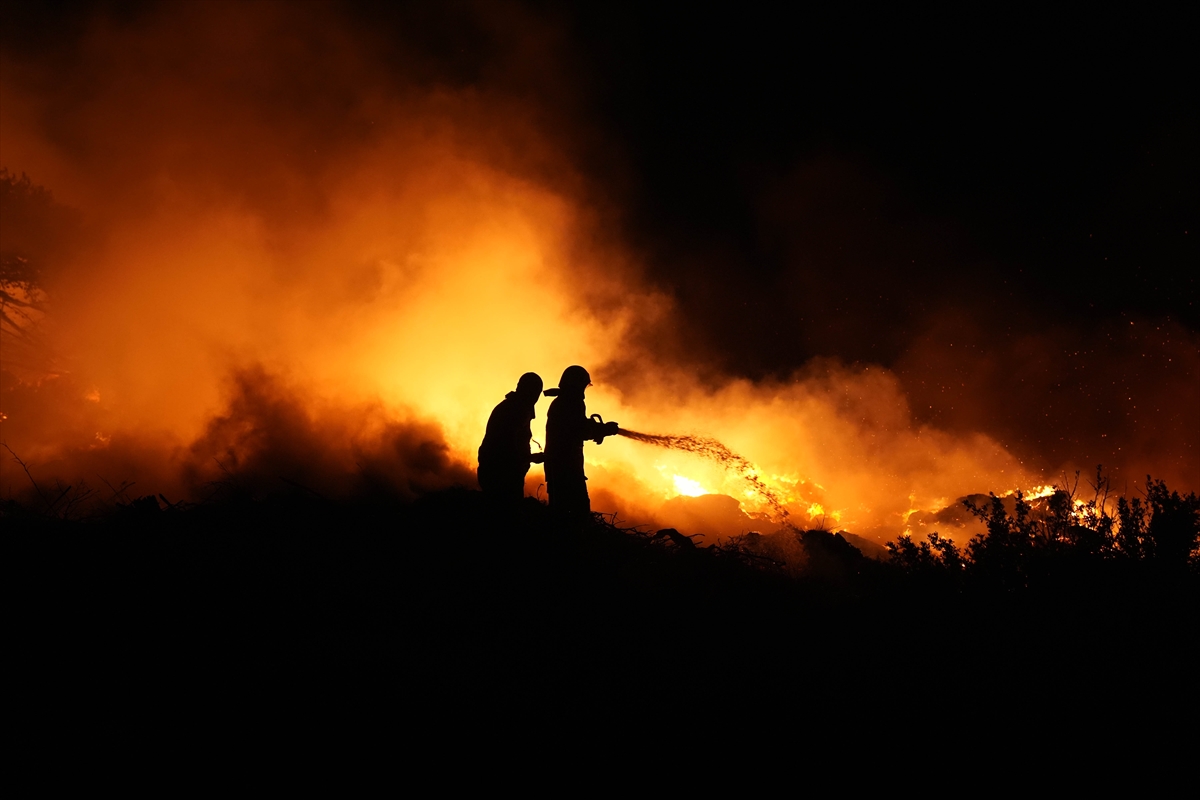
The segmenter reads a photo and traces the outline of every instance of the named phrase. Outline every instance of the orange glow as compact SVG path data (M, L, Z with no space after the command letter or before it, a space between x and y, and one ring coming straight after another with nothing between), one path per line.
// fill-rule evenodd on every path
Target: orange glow
M247 374L264 395L246 403L313 431L314 449L353 473L367 453L385 459L384 434L408 423L447 447L443 484L469 480L489 412L525 371L538 372L550 388L567 365L584 364L594 375L587 408L632 429L711 436L745 457L797 526L835 525L867 537L894 539L917 512L939 513L965 494L1014 485L1035 487L1026 497L1048 496L1041 467L1029 467L985 434L945 431L915 422L898 377L882 367L817 359L785 377L755 382L736 376L704 381L660 355L632 345L631 333L669 329L675 309L668 297L642 278L636 259L605 226L563 149L536 127L519 102L468 90L385 85L368 71L335 25L304 30L332 53L320 63L323 80L357 88L338 108L342 118L321 118L321 96L293 106L267 106L265 96L316 69L297 53L271 51L279 32L298 24L275 6L182 7L127 29L96 29L81 58L103 77L86 102L68 104L51 89L30 90L0 69L0 137L6 168L27 172L85 215L96 237L50 290L54 311L53 348L68 355L87 410L70 416L7 418L4 436L26 461L42 468L97 472L96 449L112 453L104 468L109 481L135 480L147 491L186 493L219 475L215 460L261 440L235 417ZM664 500L726 494L747 514L782 522L774 506L744 477L692 455L612 437L585 449L594 507L633 523L669 525ZM71 108L72 139L66 143L45 130L59 107ZM5 464L0 494L11 496L26 478ZM545 400L533 425L533 438L544 443ZM533 494L543 477L535 465L526 485Z
M709 494L698 482L679 475L674 475L673 478L675 490L678 495L694 497Z

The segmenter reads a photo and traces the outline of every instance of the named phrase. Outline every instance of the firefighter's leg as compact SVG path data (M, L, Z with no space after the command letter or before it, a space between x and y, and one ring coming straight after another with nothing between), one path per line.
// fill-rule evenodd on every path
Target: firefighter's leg
M580 521L590 518L590 501L585 480L562 479L547 484L548 497L551 509L567 518Z

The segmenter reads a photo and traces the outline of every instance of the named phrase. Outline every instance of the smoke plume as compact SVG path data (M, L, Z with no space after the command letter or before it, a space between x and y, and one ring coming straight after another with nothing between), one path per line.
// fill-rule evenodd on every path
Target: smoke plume
M1008 404L1034 414L1046 383L1011 392L1010 377L1043 339L1024 339L964 361L947 356L944 312L893 319L900 340L875 359L861 347L840 358L832 342L852 329L846 316L815 351L781 338L804 313L773 301L772 314L724 313L717 299L734 274L694 261L673 264L624 238L619 199L628 180L617 148L589 126L562 26L517 7L470 10L463 26L412 18L412 37L390 42L354 15L328 5L151 4L121 17L98 13L44 47L6 45L0 76L3 166L52 190L58 208L73 209L53 248L22 245L6 213L3 248L42 258L47 307L39 363L12 364L5 339L3 438L41 480L99 479L197 498L231 484L263 491L283 483L335 497L383 489L404 497L473 480L474 457L489 413L524 371L537 371L552 387L565 366L583 363L595 376L587 408L632 429L716 438L751 463L767 494L693 454L613 439L587 449L593 505L635 523L671 524L669 500L707 493L733 496L745 520L777 525L783 509L793 521L892 538L915 511L936 511L973 492L1032 487L1104 452L1046 445L1005 446L986 423ZM1172 411L1183 448L1145 435L1132 444L1179 478L1195 479L1195 433ZM1181 380L1139 385L1147 398L1194 390L1196 339L1171 328ZM987 389L962 392L957 410L944 417L929 413L934 376ZM742 287L767 299L802 294L801 271L779 284ZM24 472L5 462L0 479L5 498L27 491ZM737 370L735 352L774 354ZM1135 345L1124 343L1105 357L1136 361ZM536 466L526 486L535 494L542 477ZM541 407L533 438L544 442ZM797 254L813 252L793 236Z

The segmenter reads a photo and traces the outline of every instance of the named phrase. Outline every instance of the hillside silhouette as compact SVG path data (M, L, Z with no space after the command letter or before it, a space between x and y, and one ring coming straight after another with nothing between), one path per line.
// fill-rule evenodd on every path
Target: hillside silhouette
M748 536L722 547L698 547L685 530L634 531L601 514L580 530L563 529L545 506L527 497L516 514L498 514L481 493L465 489L438 490L407 503L387 494L343 504L293 485L265 497L234 493L199 505L172 504L149 495L85 519L67 519L9 501L3 510L6 563L19 569L19 640L26 665L73 703L150 703L164 695L199 704L242 698L331 709L363 702L400 705L420 718L459 714L534 713L550 718L670 708L672 714L775 716L781 714L952 713L962 703L1035 709L1044 701L1079 718L1142 709L1186 685L1200 599L1195 558L1200 502L1152 481L1146 498L1119 501L1117 516L1071 517L1061 499L1037 514L1019 497L1012 514L999 499L979 511L989 530L961 550L942 537L891 543L889 560L870 559L840 534L821 531ZM1137 675L1135 686L1111 678Z

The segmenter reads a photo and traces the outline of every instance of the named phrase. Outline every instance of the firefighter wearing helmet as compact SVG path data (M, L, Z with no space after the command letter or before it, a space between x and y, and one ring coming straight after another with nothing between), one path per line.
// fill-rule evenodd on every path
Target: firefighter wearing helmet
M524 495L524 482L531 463L541 463L543 454L533 454L530 450L531 431L530 425L535 416L535 405L540 397L543 386L542 379L535 373L525 373L519 380L515 391L508 393L503 401L495 407L488 421L485 436L478 452L478 481L485 494L497 501L509 505L519 503Z
M581 518L590 515L590 500L586 485L583 450L584 442L590 440L600 444L606 436L616 434L619 426L614 422L604 423L598 415L588 418L585 405L585 390L591 383L590 375L583 367L575 365L567 368L560 379L558 388L545 390L545 395L555 398L551 404L547 413L545 459L544 463L549 503L552 509L573 517Z

